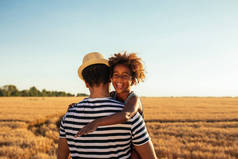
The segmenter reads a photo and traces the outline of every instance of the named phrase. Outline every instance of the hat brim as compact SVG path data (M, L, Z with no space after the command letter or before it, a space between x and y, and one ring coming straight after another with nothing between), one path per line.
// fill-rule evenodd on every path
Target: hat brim
M82 71L87 67L91 65L98 64L104 64L108 66L109 68L109 65L108 60L104 59L95 59L97 60L93 59L88 61L86 61L88 62L83 64L79 67L78 72L78 74L80 78L80 79L84 80L82 75Z

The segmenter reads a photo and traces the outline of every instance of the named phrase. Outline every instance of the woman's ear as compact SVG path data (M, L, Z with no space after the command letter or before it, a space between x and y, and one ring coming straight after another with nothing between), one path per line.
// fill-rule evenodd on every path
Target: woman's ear
M131 86L135 85L136 84L136 80L132 80L131 82Z

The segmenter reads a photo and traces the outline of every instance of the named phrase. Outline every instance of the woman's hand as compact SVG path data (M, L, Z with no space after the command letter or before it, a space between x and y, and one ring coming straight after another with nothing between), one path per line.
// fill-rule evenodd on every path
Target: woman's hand
M85 126L82 128L81 129L75 136L75 137L79 137L80 136L85 135L96 130L97 128L98 127L96 122L94 120L93 122L89 123Z
M78 103L73 103L69 105L68 106L67 112L70 108L71 108L76 104Z

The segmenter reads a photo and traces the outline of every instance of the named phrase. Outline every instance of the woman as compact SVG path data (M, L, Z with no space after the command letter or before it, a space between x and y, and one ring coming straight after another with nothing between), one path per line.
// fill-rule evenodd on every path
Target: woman
M119 124L127 121L130 119L138 112L143 116L143 112L142 105L139 98L131 89L132 86L135 85L144 80L145 76L145 71L141 59L134 53L127 54L125 51L122 55L121 53L115 54L109 58L109 63L111 70L111 81L115 91L111 92L111 97L112 97L120 101L125 103L125 106L122 112L116 113L110 116L97 119L88 124L84 127L77 133L75 137L77 137L94 131L100 126L104 126L108 125ZM135 159L140 157L133 148L131 158ZM74 103L70 105L71 107Z

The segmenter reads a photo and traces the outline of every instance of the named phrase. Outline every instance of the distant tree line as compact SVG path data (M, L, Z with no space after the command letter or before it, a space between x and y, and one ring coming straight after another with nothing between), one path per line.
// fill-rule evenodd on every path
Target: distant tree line
M50 97L56 97L77 96L88 96L87 94L83 93L79 93L75 95L70 93L67 93L63 91L49 91L45 89L41 90L43 91L38 90L35 86L30 87L28 90L18 90L16 86L14 85L5 85L1 87L0 88L0 96L8 96L6 97L13 96L21 96L26 97L30 96L45 97L45 96Z

